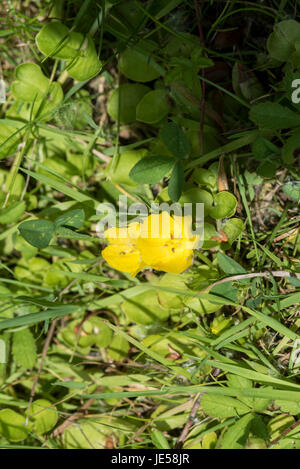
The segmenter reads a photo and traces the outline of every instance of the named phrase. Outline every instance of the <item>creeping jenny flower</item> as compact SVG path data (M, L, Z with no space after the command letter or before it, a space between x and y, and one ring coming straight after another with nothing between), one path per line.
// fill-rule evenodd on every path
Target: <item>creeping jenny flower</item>
M161 212L163 213L149 215L142 224L136 223L132 223L126 228L111 228L105 231L105 235L111 244L106 248L102 252L103 257L110 265L118 270L130 273L132 277L140 270L147 266L162 271L172 273L181 273L191 265L193 256L193 251L198 241L198 236L193 235L191 231L191 217L170 216L168 212Z
M110 228L103 233L110 243L102 252L103 257L109 265L118 270L128 273L133 277L141 270L145 267L145 265L142 260L141 254L137 247L137 240L140 230L140 223L131 223L127 228Z

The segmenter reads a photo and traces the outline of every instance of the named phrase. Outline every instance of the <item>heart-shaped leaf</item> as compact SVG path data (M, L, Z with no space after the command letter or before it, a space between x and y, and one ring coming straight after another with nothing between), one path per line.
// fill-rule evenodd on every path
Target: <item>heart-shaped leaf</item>
M113 120L118 121L119 118L121 123L128 123L136 120L136 108L138 104L145 94L148 93L149 89L147 86L140 84L135 84L128 83L120 85L120 87L112 92L108 100L107 109L109 115Z
M33 63L23 63L16 68L15 74L16 80L12 83L11 90L15 97L25 102L34 102L33 113L34 115L41 107L41 114L47 113L56 108L63 98L63 94L62 89L59 83L53 82L51 83L49 79L43 74L39 66Z
M152 41L141 41L135 46L129 47L121 54L119 62L120 71L129 79L139 82L148 82L156 79L165 71L151 56L152 51L158 46Z
M19 225L19 230L22 237L30 244L38 248L44 248L48 246L51 240L54 233L54 227L53 223L47 220L30 220L26 221Z

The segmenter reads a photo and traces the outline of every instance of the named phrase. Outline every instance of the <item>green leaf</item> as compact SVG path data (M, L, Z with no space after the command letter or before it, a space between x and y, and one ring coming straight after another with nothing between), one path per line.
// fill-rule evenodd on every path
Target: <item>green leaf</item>
M152 432L151 435L152 442L155 447L159 449L170 449L170 447L166 438L162 432L158 430L156 430Z
M108 348L107 349L107 354L112 360L117 361L123 360L127 355L130 347L128 342L124 337L119 334L115 334Z
M136 109L138 104L146 93L148 93L149 89L146 85L138 84L127 83L121 85L110 94L108 101L107 107L107 111L109 115L114 121L118 121L118 117L122 123L128 123L132 122L136 120Z
M276 170L277 166L276 162L268 160L260 163L256 170L258 174L266 178L273 178L276 174Z
M0 159L4 158L12 154L16 151L18 144L21 140L22 134L18 127L21 128L22 126L21 122L13 121L15 125L6 125L0 121Z
M205 394L201 399L201 406L204 412L211 417L218 418L225 418L246 414L250 412L250 408L246 405L237 399L231 397L225 396L220 396Z
M225 282L225 283L218 285L217 285L210 290L210 293L220 296L231 301L236 302L238 299L238 289L234 287L233 288L232 282Z
M300 198L300 181L291 181L283 185L282 189L284 193L297 202L299 202Z
M107 436L112 434L112 429L107 425L102 425L95 421L91 419L86 420L80 419L76 422L67 427L64 433L64 438L65 448L70 449L101 449L105 448Z
M136 118L138 121L150 124L154 124L162 120L169 113L170 107L167 101L167 92L162 89L156 89L158 90L153 90L144 95L137 105L136 110Z
M79 240L86 239L91 239L92 237L86 234L82 233L78 233L70 229L63 226L60 226L55 230L56 234L56 236L60 238L71 239L75 239Z
M98 58L94 43L91 37L88 35L83 41L79 52L79 56L72 59L66 63L67 67L66 68L69 74L72 78L81 82L89 80L95 76L101 71L102 65L101 61Z
M245 444L250 431L251 423L255 415L249 414L242 417L234 424L229 428L223 437L221 445L221 449L242 449Z
M217 193L214 197L214 205L209 208L209 214L212 218L217 219L228 218L234 215L236 210L237 204L237 200L235 196L229 192L224 191Z
M146 157L139 161L131 170L129 176L135 181L139 183L155 184L161 180L165 176L170 172L174 165L175 161L173 158L166 156L152 156L150 157Z
M30 411L29 415L33 421L33 431L38 435L42 435L48 432L56 425L58 418L58 414L57 410L55 406L53 406L51 402L45 399L38 399L33 402Z
M54 233L54 227L53 223L47 220L29 220L19 225L19 230L22 237L31 245L41 249L47 247L51 240Z
M42 106L41 116L49 112L56 108L63 98L63 92L60 84L56 82L51 82L42 72L39 66L33 63L23 63L16 68L15 73L16 80L12 83L11 88L12 94L19 99L26 102L34 102L33 111L34 116L41 106Z
M190 147L189 142L186 136L182 130L179 125L174 122L170 122L163 127L160 135L163 142L170 152L177 158L184 158L190 151Z
M210 192L206 191L206 190L195 187L192 188L184 191L179 201L181 204L188 203L196 204L197 203L203 203L204 205L204 215L206 216L208 215L213 203L213 197Z
M156 79L165 71L162 67L158 65L151 55L152 52L157 46L153 41L141 41L135 46L128 47L120 56L119 65L120 70L125 76L131 80L139 82L148 82Z
M63 306L55 308L48 309L39 313L32 313L17 317L0 321L0 330L3 330L15 327L19 327L25 325L30 325L35 324L42 321L47 321L54 318L64 316L75 313L78 309L78 306L74 305L63 305Z
M275 439L281 436L282 432L286 429L290 427L295 421L295 419L290 415L283 414L279 414L272 418L268 423L268 429L270 433L270 436L271 440Z
M295 156L296 157L299 155L300 151L300 135L297 131L295 134L286 140L282 148L282 158L285 164L293 164L295 160Z
M69 381L65 382L59 381L57 381L51 384L54 386L59 386L64 387L68 389L74 389L81 390L85 388L86 388L86 384L82 382L78 381Z
M25 426L26 421L25 417L11 409L4 409L0 411L0 434L9 441L16 442L22 441L27 438L29 432L29 428Z
M252 107L250 111L250 119L254 122L260 127L270 129L283 129L296 127L300 125L300 115L296 113L288 108L276 103L267 102L258 104Z
M82 42L83 38L82 34L73 32L69 33L69 28L58 21L52 21L42 27L35 39L38 49L46 56L56 57L62 59L70 59L76 56Z
M244 223L241 219L237 218L232 218L226 222L223 228L223 230L227 237L228 238L228 242L231 244L238 238L243 231L244 227Z
M0 217L0 224L10 224L16 222L24 212L26 207L26 205L24 201L18 201L20 202L16 202L9 206L1 210Z
M83 226L85 217L85 213L83 209L74 209L76 210L72 210L68 211L59 217L55 220L55 228L57 228L61 226L77 228L78 229L82 227Z
M300 402L295 402L280 400L276 400L275 403L276 406L280 407L281 411L284 412L288 413L292 415L299 415L300 413Z
M300 23L292 19L288 19L290 20L285 20L278 23L274 26L274 31L270 35L267 42L267 48L270 56L282 62L286 62L295 50L295 41L300 40Z
M27 369L30 369L34 367L36 360L36 347L34 338L30 330L28 329L23 329L14 333L13 338L13 342L12 351L14 359L17 365Z
M232 275L246 273L246 270L239 264L231 258L226 255L220 252L217 254L217 258L219 266L226 274L228 274Z
M137 186L137 184L130 178L129 174L132 168L143 158L147 155L148 151L145 149L138 150L131 150L125 151L118 155L116 164L113 159L107 167L111 181L115 184L123 184L131 186Z
M169 316L169 311L161 308L158 302L157 296L155 290L150 290L146 292L139 295L132 299L127 299L121 306L129 321L132 321L138 324L142 324L146 325L158 322L166 321Z
M180 198L183 189L184 183L184 168L181 162L177 161L174 166L171 175L168 186L168 193L172 201L177 202Z
M94 43L90 36L85 37L80 33L74 31L70 32L66 26L57 21L54 21L44 26L36 36L36 44L40 51L47 57L51 57L61 59L67 59L66 66L68 72L71 77L79 81L83 81L88 80L98 74L101 70L102 64L98 58Z

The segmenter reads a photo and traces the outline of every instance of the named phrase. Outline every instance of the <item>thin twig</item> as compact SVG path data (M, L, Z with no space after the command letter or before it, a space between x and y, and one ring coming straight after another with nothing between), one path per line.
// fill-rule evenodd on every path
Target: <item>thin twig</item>
M56 437L63 433L66 428L75 421L79 418L83 416L89 408L90 407L91 407L95 400L95 398L90 398L81 408L81 409L70 416L58 427L52 432L51 437ZM96 392L100 392L103 390L103 386L100 386L96 391Z
M252 278L259 277L268 278L269 280L270 276L276 277L287 278L295 278L300 279L300 273L292 273L285 271L271 271L269 272L252 273L242 274L236 275L219 280L215 282L199 292L198 294L204 293L208 291L214 287L215 286L231 281L235 281Z
M188 419L176 443L175 444L174 449L181 449L186 438L189 432L191 427L193 424L200 405L200 401L202 396L202 394L198 394L196 398L192 408Z
M281 435L280 435L269 443L268 447L274 446L279 441L284 437L298 426L300 425L300 420L294 423L289 427L282 432Z
M102 160L106 163L109 164L112 158L97 150L92 148L90 151L96 156ZM78 143L79 142L86 147L89 145L83 140L79 138L77 138Z

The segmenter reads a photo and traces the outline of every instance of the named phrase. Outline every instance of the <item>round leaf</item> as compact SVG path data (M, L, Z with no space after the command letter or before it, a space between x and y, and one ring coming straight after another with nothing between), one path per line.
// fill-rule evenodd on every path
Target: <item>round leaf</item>
M58 414L55 406L52 406L51 402L45 399L39 399L34 401L31 407L30 412L30 416L33 420L33 430L37 435L41 435L46 433L50 431L56 424L58 419Z
M165 90L159 89L157 90L153 90L146 94L139 102L136 108L136 119L139 121L150 124L154 124L160 121L168 114L170 107L167 101L167 94Z
M109 173L111 181L116 184L123 184L131 186L135 186L138 184L128 175L132 169L142 158L146 156L148 150L144 149L139 150L131 150L121 153L118 157L117 163L114 166L110 165L108 169L109 169Z
M119 113L120 122L124 123L128 123L136 120L136 109L137 105L142 98L150 89L146 86L141 84L137 84L125 83L127 84L120 85L120 87L112 92L108 100L107 111L110 116L113 120L118 121L118 115ZM120 104L120 113L119 110L119 102Z
M121 72L128 78L134 81L141 82L146 82L154 80L160 76L163 71L162 67L158 65L156 61L151 57L151 52L157 45L151 41L142 41L136 46L127 48L120 56L119 65Z
M25 426L26 420L23 416L13 410L9 409L4 409L0 411L0 434L4 436L8 440L14 442L18 442L23 440L27 437L29 432L29 428Z
M69 28L58 21L53 21L48 24L44 25L36 37L36 43L39 50L46 56L56 57L62 59L70 59L75 57L83 41L83 35L75 32L69 33Z
M155 291L150 290L138 295L131 299L126 300L122 305L122 308L126 315L129 320L137 323L146 325L151 324L158 321L164 321L168 319L169 313L167 310L161 308L158 302L157 296Z
M236 197L232 194L226 191L222 191L215 195L214 200L214 206L210 207L209 214L212 218L217 219L228 218L234 215L236 210L237 202Z
M270 56L278 60L283 62L288 60L290 56L295 50L295 41L300 40L300 23L292 19L288 19L290 20L285 20L278 23L274 26L274 30L269 37L267 43L267 48Z

